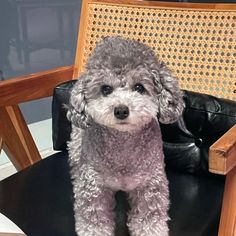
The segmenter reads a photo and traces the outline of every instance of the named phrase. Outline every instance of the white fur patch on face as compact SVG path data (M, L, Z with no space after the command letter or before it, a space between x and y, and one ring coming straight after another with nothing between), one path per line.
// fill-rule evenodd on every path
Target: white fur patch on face
M123 90L121 89L116 89L113 93L106 97L100 97L96 99L91 99L88 103L88 112L94 121L102 125L112 128L116 129L123 132L131 132L140 129L145 125L151 122L152 119L156 119L156 116L158 108L148 95L143 95L136 92ZM129 116L122 120L115 117L114 112L115 107L121 106L121 105L129 107Z

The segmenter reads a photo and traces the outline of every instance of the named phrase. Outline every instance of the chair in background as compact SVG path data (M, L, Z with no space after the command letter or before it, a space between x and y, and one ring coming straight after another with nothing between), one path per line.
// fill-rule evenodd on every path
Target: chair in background
M176 124L162 127L168 175L170 183L172 205L170 211L172 218L170 235L200 235L217 235L223 188L225 189L220 225L218 236L229 236L235 234L236 205L236 169L235 165L236 147L236 110L236 78L235 67L236 55L236 4L210 4L176 3L138 1L85 0L83 2L75 64L70 66L25 76L0 83L0 148L4 147L13 163L20 172L0 183L0 210L16 222L29 235L74 235L72 206L73 202L65 145L70 131L70 125L65 117L65 112L60 105L68 101L69 91L74 82L68 82L59 86L55 89L53 109L53 122L54 147L62 151L42 161L17 104L51 95L54 87L59 83L76 78L83 72L86 60L97 42L103 37L113 35L119 35L138 40L151 46L162 61L176 73L181 87L185 92L186 108L184 114L184 120L188 130L181 130ZM224 187L224 178L218 177L208 172L208 161L210 172L226 175L226 182ZM116 234L124 235L127 229L120 227ZM212 97L204 94L209 94L220 98ZM216 141L223 134L222 138Z

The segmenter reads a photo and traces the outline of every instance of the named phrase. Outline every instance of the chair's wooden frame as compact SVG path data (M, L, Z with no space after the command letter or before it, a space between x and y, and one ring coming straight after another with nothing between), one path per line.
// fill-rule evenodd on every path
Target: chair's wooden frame
M219 236L236 235L236 200L235 202L236 196L236 125L235 125L227 132L217 141L210 147L209 156L209 170L214 173L226 175L225 192L224 193L223 204L221 213L221 217L219 230L218 234Z
M182 3L152 2L136 0L114 0L84 0L83 3L78 42L75 64L71 66L64 67L20 77L6 81L0 82L0 150L3 148L8 154L10 159L17 169L20 170L40 160L41 158L21 112L18 106L19 103L46 97L51 95L54 87L60 83L78 77L82 70L81 61L85 39L85 21L88 16L87 12L88 4L94 3L114 5L119 4L125 6L138 6L166 8L191 9L224 10L236 11L236 4L210 4ZM236 145L236 124L232 129L227 132L222 138L212 145L209 152L209 170L215 173L227 175L221 219L218 236L231 236L236 235Z
M1 82L0 85L0 152L3 148L18 171L25 168L42 159L32 137L18 105L20 103L46 97L51 95L54 87L61 82L71 79L73 74L73 66L68 66L25 76L14 78L10 80Z

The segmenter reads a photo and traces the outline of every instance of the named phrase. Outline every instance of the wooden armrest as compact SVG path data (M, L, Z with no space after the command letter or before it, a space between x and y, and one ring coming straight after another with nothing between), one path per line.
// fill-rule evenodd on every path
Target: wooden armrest
M24 76L17 77L9 80L0 82L0 106L7 106L37 99L50 96L52 93L54 87L58 84L68 80L72 79L74 68L73 66L64 66L66 67L61 67L54 69L36 73Z
M218 140L210 147L209 156L209 171L213 173L221 174L225 175L236 166L236 125L235 125L229 130Z
M23 76L0 82L0 152L2 147L17 170L23 169L42 159L39 152L32 137L18 105L20 103L37 99L50 96L52 93L55 86L62 82L67 81L73 78L74 66L67 66L54 69Z

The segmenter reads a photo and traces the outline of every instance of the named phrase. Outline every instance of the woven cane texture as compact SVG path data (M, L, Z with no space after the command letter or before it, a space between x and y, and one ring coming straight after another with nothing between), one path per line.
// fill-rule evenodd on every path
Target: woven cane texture
M127 38L138 40L152 47L161 61L164 61L177 77L179 81L181 88L198 92L210 94L220 97L236 100L236 17L236 11L219 10L215 11L211 10L185 9L165 9L156 7L124 6L94 3L90 3L87 9L87 19L85 19L85 25L84 40L82 50L81 66L80 71L83 71L87 59L97 42L103 37L113 35L120 35Z

